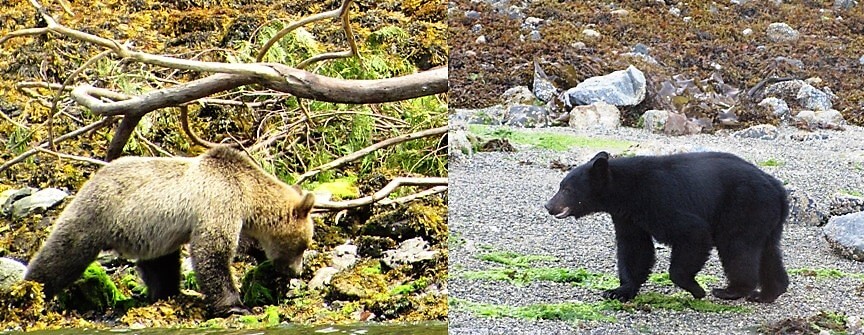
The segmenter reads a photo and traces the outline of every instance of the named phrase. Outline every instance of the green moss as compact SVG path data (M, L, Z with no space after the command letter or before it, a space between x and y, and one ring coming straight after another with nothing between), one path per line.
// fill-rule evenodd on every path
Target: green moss
M636 310L648 310L655 308L678 311L688 310L692 310L709 313L728 312L742 313L749 312L749 309L744 307L721 304L710 301L706 299L695 299L688 293L681 293L669 296L655 292L647 292L638 295L632 300L616 307L616 309L629 311Z
M788 273L792 275L796 275L812 277L822 280L831 279L835 279L847 277L850 277L864 280L864 274L860 273L850 273L844 272L838 269L822 268L824 269L802 268L798 268L794 269L789 269Z
M313 183L309 185L313 190L313 192L325 192L330 193L335 200L352 199L359 197L359 190L356 184L357 180L357 176L348 176L329 181L327 182Z
M418 292L426 288L429 284L428 280L422 276L421 278L416 280L412 281L393 287L390 291L390 295L400 295L409 294L413 293Z
M648 281L659 285L670 286L676 286L671 280L668 273L653 273L649 276ZM708 275L697 275L695 279L700 285L705 286L709 284L715 283L719 283L720 279L714 276Z
M497 268L486 270L465 272L459 275L465 279L506 281L518 285L524 285L532 281L549 281L563 283L571 283L583 287L595 289L612 289L619 285L618 279L611 275L599 273L594 273L581 268L573 270L562 268Z
M557 151L565 151L575 147L601 150L616 151L622 151L630 146L632 143L627 141L603 138L592 138L560 133L544 131L533 131L504 127L496 127L471 124L468 128L470 132L482 137L488 137L506 139L511 142L526 145Z
M555 261L558 259L554 256L538 255L522 255L514 252L498 251L497 252L493 252L482 254L476 257L482 260L498 263L510 266L525 267L530 266L531 263L541 261Z
M842 194L849 195L857 197L864 197L864 193L861 192L856 190L848 190L844 189L839 191Z
M760 166L767 167L774 167L783 165L784 164L780 161L772 158L767 160L758 162L759 167Z
M63 309L73 309L83 311L95 310L96 311L104 311L115 306L118 302L125 301L129 299L119 290L101 265L97 262L92 262L79 279L75 282L66 290L58 296L59 301Z
M608 315L606 311L614 310L615 302L609 302L589 303L573 302L569 302L549 304L535 304L523 306L511 306L472 302L467 300L462 299L450 298L450 304L451 308L466 310L481 316L497 318L500 317L508 317L531 320L557 320L571 322L586 321L590 320L597 321L615 322L617 320L612 316Z
M280 296L278 289L288 285L279 285L284 281L280 273L276 270L271 261L265 261L247 272L241 281L241 287L242 301L249 306L258 306L278 303L278 299Z

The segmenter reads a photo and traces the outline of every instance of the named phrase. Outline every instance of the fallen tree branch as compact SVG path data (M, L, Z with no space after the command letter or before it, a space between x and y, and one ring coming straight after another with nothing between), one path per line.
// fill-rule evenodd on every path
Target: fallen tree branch
M423 177L419 178L405 177L396 177L384 187L370 196L350 200L333 202L329 201L324 201L316 202L315 208L331 211L357 207L373 204L385 198L397 188L401 186L443 186L444 189L437 188L435 192L427 192L422 196L426 196L444 191L448 182L447 178L441 177ZM399 198L406 202L420 197L418 195L413 198L407 198L415 195L410 195L405 197ZM398 199L394 199L387 203L394 203Z
M35 149L41 152L47 153L59 157L57 158L62 158L89 163L91 164L103 166L108 164L107 162L87 157L65 154L54 151L40 147L36 147Z
M353 1L351 0L343 0L339 8L329 11L305 17L297 21L291 23L286 27L279 31L278 33L268 40L258 53L256 57L256 62L262 62L263 58L272 46L293 30L310 23L330 18L345 17L347 20L347 11ZM346 37L349 41L353 41L353 37L350 33L350 25L346 31ZM302 66L298 66L298 68L303 68ZM356 47L351 50L355 51Z
M58 137L53 140L54 144L59 143L87 132L96 130L110 124L114 121L115 117L106 117L101 120L80 128ZM1 172L31 156L41 151L38 149L40 148L44 149L48 147L48 142L43 142L35 147L0 165L0 172Z
M379 142L350 154L337 159L308 171L299 177L296 183L299 184L309 178L316 175L321 172L332 169L357 160L374 151L382 148L412 140L432 136L443 134L447 132L448 126L444 126L418 132L407 134L392 138Z
M377 203L380 205L404 204L417 199L429 196L436 194L441 193L448 190L448 186L437 186L411 195L401 197L394 199L383 199Z
M180 112L180 121L181 127L183 131L189 138L191 142L197 145L207 148L211 148L219 145L218 143L210 142L201 138L194 134L189 126L188 117L188 106L184 105L179 106Z

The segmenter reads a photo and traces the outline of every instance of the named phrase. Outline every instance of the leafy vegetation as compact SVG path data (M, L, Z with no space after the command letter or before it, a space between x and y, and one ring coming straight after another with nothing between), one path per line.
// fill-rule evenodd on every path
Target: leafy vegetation
M481 316L492 317L508 317L532 320L558 320L570 322L586 321L590 320L612 322L617 320L613 317L608 315L603 311L610 311L616 309L612 306L618 305L617 301L610 301L591 304L587 303L569 302L550 304L535 304L523 306L511 306L479 303L461 299L451 299L450 303L452 307L466 310Z
M760 166L767 167L775 167L783 165L784 164L780 161L773 158L763 161L758 162L759 167Z
M493 138L506 139L514 143L526 145L557 151L565 151L574 147L616 151L622 151L630 146L632 143L621 140L602 138L591 138L567 134L548 131L532 131L521 129L505 127L496 127L474 124L470 124L467 129L472 133L481 137L489 137Z
M864 273L850 273L844 272L838 269L822 268L823 269L807 268L796 268L787 270L790 275L797 275L811 277L822 280L827 279L835 279L847 277L850 277L864 280Z

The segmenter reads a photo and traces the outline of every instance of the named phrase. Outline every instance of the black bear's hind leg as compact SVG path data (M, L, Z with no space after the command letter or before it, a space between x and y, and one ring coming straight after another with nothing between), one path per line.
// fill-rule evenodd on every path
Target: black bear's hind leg
M760 244L739 240L733 240L722 243L718 243L717 247L718 253L728 281L727 287L723 289L713 289L711 294L718 298L728 300L735 300L744 297L750 297L758 285L759 281L760 257L761 259L762 248L752 246Z
M706 292L695 279L696 274L703 268L710 254L711 244L709 242L696 239L685 243L681 243L672 246L669 274L671 281L691 294L695 298L700 299L705 297Z
M146 260L138 260L137 265L142 278L147 287L150 299L154 300L162 300L180 294L180 288L181 266L180 257L180 249L171 253L154 259Z

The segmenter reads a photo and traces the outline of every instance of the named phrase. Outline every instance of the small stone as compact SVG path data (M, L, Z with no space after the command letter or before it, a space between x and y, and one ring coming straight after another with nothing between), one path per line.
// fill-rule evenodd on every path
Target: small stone
M576 106L570 111L569 126L576 129L617 129L620 125L620 112L617 107L601 101L602 102L596 102L586 106Z
M428 249L428 243L419 237L417 237L401 242L396 250L391 250L385 251L382 260L383 264L390 268L395 268L401 265L409 264L431 260L438 256L438 251Z
M787 103L783 100L778 98L772 97L768 97L759 102L758 106L762 107L766 107L770 109L772 114L782 120L788 119L790 117L791 113Z
M465 17L469 18L470 19L476 19L480 17L480 13L476 11L472 10L471 10L464 12Z
M11 285L22 280L27 269L25 265L18 261L10 258L0 257L0 290L8 289Z
M788 191L787 197L790 205L790 212L788 220L791 224L797 224L807 226L821 226L827 219L828 215L818 207L816 201L814 200L807 194L802 191L799 191L790 187L787 187Z
M536 98L531 90L526 86L516 86L508 89L503 93L501 94L501 98L505 106L516 105L528 105L533 104Z
M309 282L309 288L313 290L320 290L329 285L334 275L340 271L333 267L323 267L325 268L320 268Z
M858 212L839 216L831 217L823 229L823 233L829 244L836 253L843 257L858 261L864 261L864 212Z
M597 30L587 28L582 31L583 36L584 36L587 38L593 39L601 37L601 35Z
M479 44L483 44L487 43L486 37L483 35L480 36L476 38L475 43Z
M31 195L14 202L12 206L12 215L18 217L22 217L34 211L39 210L44 211L56 205L65 199L68 195L67 193L55 188L48 188L36 192Z
M675 7L671 7L669 10L669 13L672 15L677 17L681 15L681 11L679 8Z
M663 130L669 116L669 112L664 110L649 110L642 114L643 129L644 129L653 133L661 133Z
M765 140L775 140L778 136L778 130L775 126L767 124L763 124L750 127L733 133L733 136L739 138L753 138Z
M859 1L853 0L835 0L833 6L834 9L843 10L847 10L851 9L857 5Z
M632 52L636 54L648 55L650 50L648 46L644 44L640 43L638 43L633 46Z
M532 30L529 34L529 39L532 41L537 41L541 39L542 38L540 32L536 30Z
M864 56L861 56L858 61L859 61L859 64L864 65Z
M332 267L333 267L340 271L347 269L354 265L357 261L357 246L349 244L345 244L335 247L332 251Z
M624 17L628 15L629 15L629 11L625 9L618 9L610 12L611 16Z
M771 23L768 27L766 33L770 41L775 42L789 42L794 41L798 39L799 33L789 25L785 23Z
M548 113L545 107L532 105L513 105L508 109L507 118L505 125L516 127L530 128L547 126L549 122L548 117Z
M754 31L750 28L747 28L742 31L742 35L747 36L751 35L753 32Z
M471 32L477 34L481 32L483 27L481 24L476 24L472 26L470 30Z
M800 87L800 88L796 95L796 99L803 108L817 111L825 111L830 110L833 106L830 95L806 83Z

